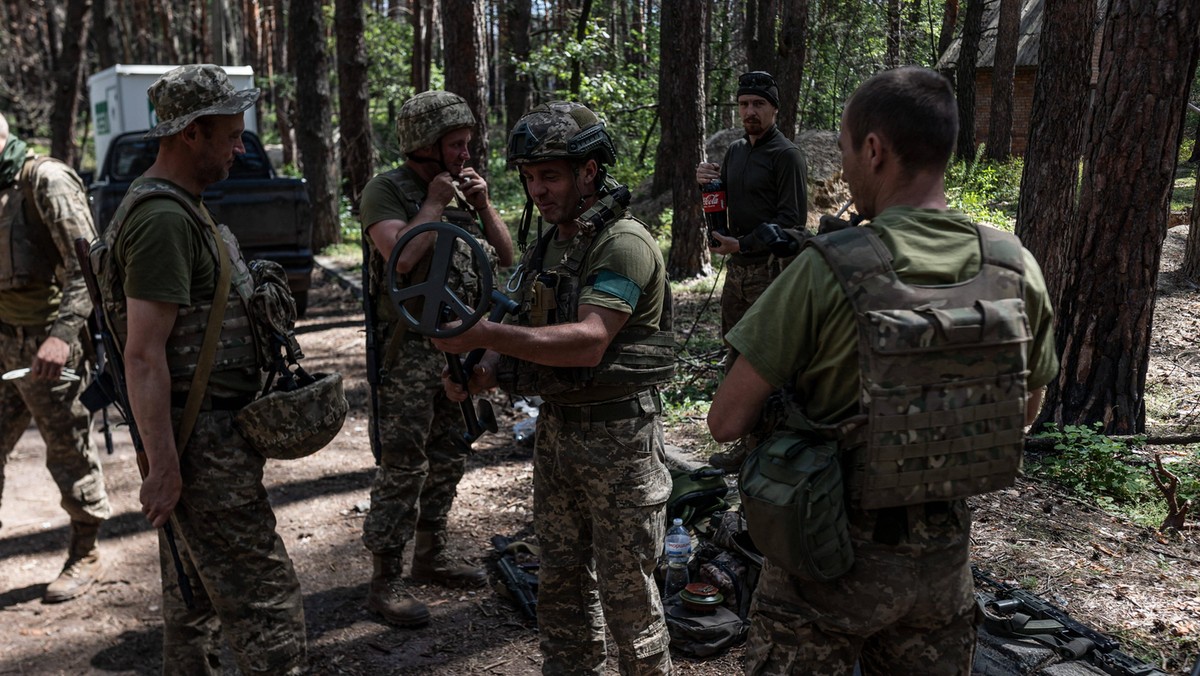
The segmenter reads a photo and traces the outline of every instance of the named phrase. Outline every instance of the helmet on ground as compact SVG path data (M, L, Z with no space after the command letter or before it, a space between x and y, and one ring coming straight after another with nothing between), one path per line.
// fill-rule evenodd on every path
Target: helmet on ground
M331 442L341 429L348 409L348 403L345 397L342 378L339 373L315 373L309 382L289 390L277 389L250 403L235 414L235 422L238 429L251 445L265 457L276 459L296 459L311 455Z
M401 107L396 120L396 135L403 153L408 154L418 149L436 144L445 134L458 129L475 127L476 122L475 117L465 100L456 94L447 91L435 90L420 93L406 101Z
M557 159L585 160L591 158L605 166L614 164L616 159L615 147L602 122L591 110L581 104L562 101L554 101L537 106L521 117L509 135L507 157L509 165L531 163Z

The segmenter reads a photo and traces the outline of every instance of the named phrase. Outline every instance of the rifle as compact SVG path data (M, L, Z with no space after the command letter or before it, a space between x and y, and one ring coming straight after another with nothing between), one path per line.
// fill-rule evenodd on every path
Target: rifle
M374 310L371 295L370 274L371 254L367 231L363 230L361 237L362 259L362 300L364 312L367 381L369 386L369 439L372 453L377 467L381 462L382 444L378 429L379 411L379 396L378 391L380 382L378 352L376 341Z
M129 402L121 353L115 339L106 323L103 310L103 301L96 276L91 263L90 244L86 238L76 238L74 242L75 251L93 308L93 320L99 341L98 354L102 347L104 358L97 360L97 373L80 398L93 413L96 405L104 408L109 404L114 405L127 423L135 450L138 469L143 480L148 474L148 462L142 441L138 432ZM179 553L172 523L169 519L162 527L173 560L181 595L188 609L194 609L194 598L190 580L183 566ZM106 433L106 440L111 439Z
M498 570L506 588L524 614L537 625L537 600L527 576L528 574L513 562L509 556L501 555L497 561Z
M985 626L996 635L1033 639L1049 647L1066 660L1083 659L1104 672L1113 676L1168 676L1164 672L1121 651L1119 642L1073 619L1063 610L1030 592L998 581L983 573L973 564L971 568L975 579L997 590L994 598L984 603Z

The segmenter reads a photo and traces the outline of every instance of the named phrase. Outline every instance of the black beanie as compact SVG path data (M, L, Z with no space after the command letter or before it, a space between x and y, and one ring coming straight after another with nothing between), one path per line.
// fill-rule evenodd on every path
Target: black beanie
M773 77L765 71L753 71L742 74L739 78L737 96L748 95L755 95L767 99L774 107L779 108L779 98L778 87Z

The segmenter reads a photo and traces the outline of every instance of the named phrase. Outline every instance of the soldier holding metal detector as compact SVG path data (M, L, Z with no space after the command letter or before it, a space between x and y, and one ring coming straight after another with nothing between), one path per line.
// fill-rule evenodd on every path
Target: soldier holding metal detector
M665 266L656 242L643 224L627 215L628 190L606 175L616 152L602 122L586 106L556 101L538 106L521 118L509 137L508 160L518 168L529 199L520 238L524 242L534 204L540 213L537 244L526 250L509 286L518 307L514 322L478 321L458 335L433 339L435 345L453 354L486 347L482 361L471 373L470 392L499 385L511 394L544 398L537 424L534 470L534 522L541 547L537 612L544 674L602 673L606 659L605 624L614 637L622 674L669 674L668 634L653 572L664 543L666 503L672 488L665 462L658 385L669 379L675 362ZM446 394L462 401L468 392L446 377ZM553 226L542 234L541 219Z
M363 527L363 543L372 552L374 569L367 602L368 608L396 626L419 626L429 621L428 608L405 592L401 583L404 547L415 538L412 578L450 585L478 585L487 581L484 569L453 562L447 555L447 517L468 456L470 434L464 435L460 406L446 398L439 381L446 357L402 320L401 311L417 314L438 309L436 303L413 299L400 308L394 306L387 288L389 253L393 273L405 286L418 285L430 278L434 251L444 242L454 251L433 274L460 294L479 301L480 275L496 263L507 267L513 260L511 236L489 199L487 182L467 164L475 117L464 100L451 92L429 91L410 98L399 111L395 130L406 161L399 167L374 177L364 189L361 205L364 241L372 249L363 275L368 318L368 377L372 384L371 439L379 466L371 491L371 508ZM418 225L448 221L484 239L488 253L477 257L465 242L442 239L433 231L413 232Z

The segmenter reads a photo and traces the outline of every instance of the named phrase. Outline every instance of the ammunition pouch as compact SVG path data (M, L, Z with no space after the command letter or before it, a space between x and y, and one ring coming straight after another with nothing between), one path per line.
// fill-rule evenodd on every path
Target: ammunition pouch
M550 396L578 390L591 385L609 386L613 385L646 386L658 385L669 381L674 371L675 359L673 333L666 331L659 331L639 339L618 334L606 351L599 365L591 368L571 367L550 367L502 354L497 369L498 384L504 391L517 396Z
M751 452L741 469L739 480L742 508L754 546L773 564L806 581L829 582L848 572L853 565L854 557L849 531L838 445L832 434L819 431L795 411L788 419L785 430L774 435Z

